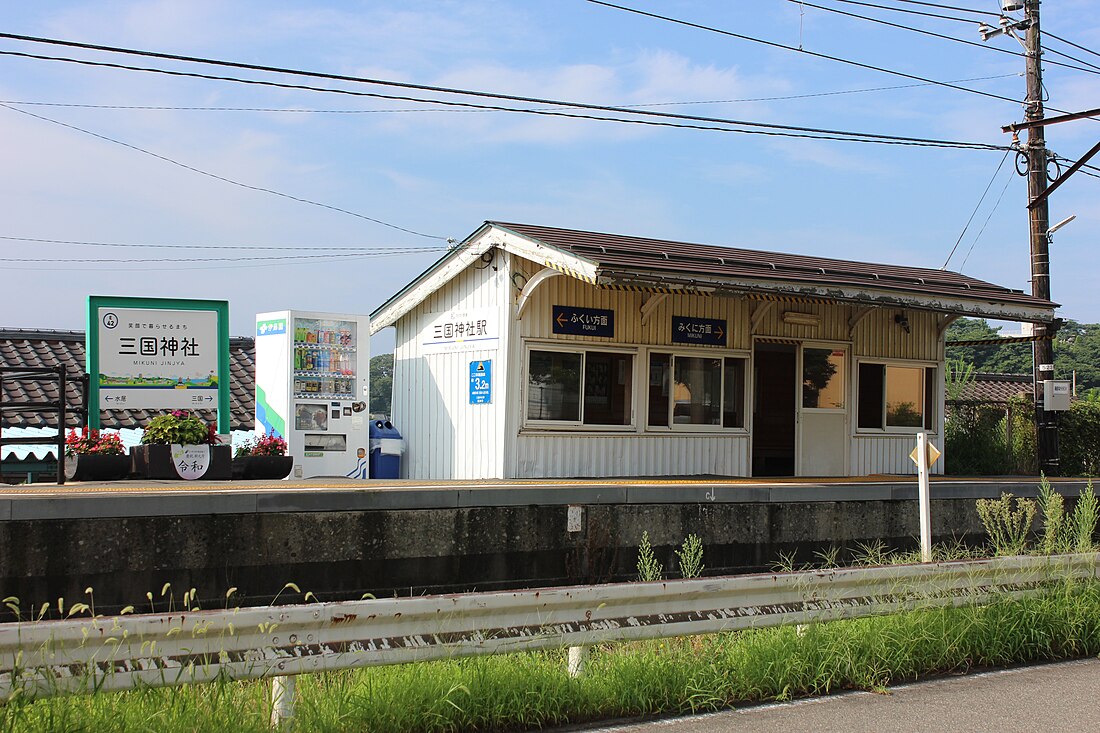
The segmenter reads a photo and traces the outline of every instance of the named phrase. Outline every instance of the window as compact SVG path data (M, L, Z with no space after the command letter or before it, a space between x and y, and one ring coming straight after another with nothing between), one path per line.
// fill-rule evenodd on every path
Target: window
M932 429L935 377L935 369L930 367L860 363L859 368L858 427L868 429Z
M631 399L633 388L633 354L590 351L575 352L532 350L528 356L527 420L590 425L630 425L632 416Z
M803 348L803 408L843 409L845 405L846 359L846 351L842 349L820 348Z
M647 425L653 427L692 428L744 428L744 358L702 357L652 352L649 365L649 395Z

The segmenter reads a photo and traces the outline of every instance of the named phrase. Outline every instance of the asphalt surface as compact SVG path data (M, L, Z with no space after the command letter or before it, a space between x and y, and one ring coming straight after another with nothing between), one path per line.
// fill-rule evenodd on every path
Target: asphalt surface
M1100 686L1100 660L1091 659L953 677L892 687L884 693L856 692L689 717L584 729L591 733L791 733L802 731L850 733L978 732L993 731L1004 733L1047 731L1070 733L1100 731L1100 707L1095 700Z

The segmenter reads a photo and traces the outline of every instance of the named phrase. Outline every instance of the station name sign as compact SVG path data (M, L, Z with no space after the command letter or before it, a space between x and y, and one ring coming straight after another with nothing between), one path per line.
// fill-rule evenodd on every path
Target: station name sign
M714 319L693 317L673 316L671 339L673 343L718 346L726 346L727 337L727 321L723 319Z
M591 336L610 338L614 336L614 311L610 310L558 305L553 305L552 312L552 331L556 334Z

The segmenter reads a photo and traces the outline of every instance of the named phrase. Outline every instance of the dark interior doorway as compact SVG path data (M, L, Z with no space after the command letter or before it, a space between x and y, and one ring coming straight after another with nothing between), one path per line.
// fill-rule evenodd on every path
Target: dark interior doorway
M795 398L797 346L792 344L758 343L754 349L754 395L752 437L752 476L793 476L795 472Z

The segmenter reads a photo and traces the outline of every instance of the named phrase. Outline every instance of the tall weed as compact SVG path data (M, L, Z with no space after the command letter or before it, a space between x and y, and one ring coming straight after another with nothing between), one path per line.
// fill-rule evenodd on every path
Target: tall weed
M639 580L643 582L654 581L658 581L663 579L663 568L662 564L658 562L654 554L648 535L648 531L643 531L643 535L639 546L638 553L637 568Z
M1093 538L1095 534L1100 508L1090 479L1085 489L1081 492L1071 518L1074 549L1078 552L1089 552L1095 549Z
M998 499L979 499L976 503L977 512L990 539L995 555L1000 556L1023 554L1026 547L1027 536L1036 512L1036 503L1033 499L1017 498L1006 492Z
M1068 528L1067 524L1063 497L1052 486L1045 474L1041 473L1041 477L1038 496L1038 502L1043 524L1043 531L1039 546L1040 552L1044 554L1053 554L1065 551L1069 544Z

